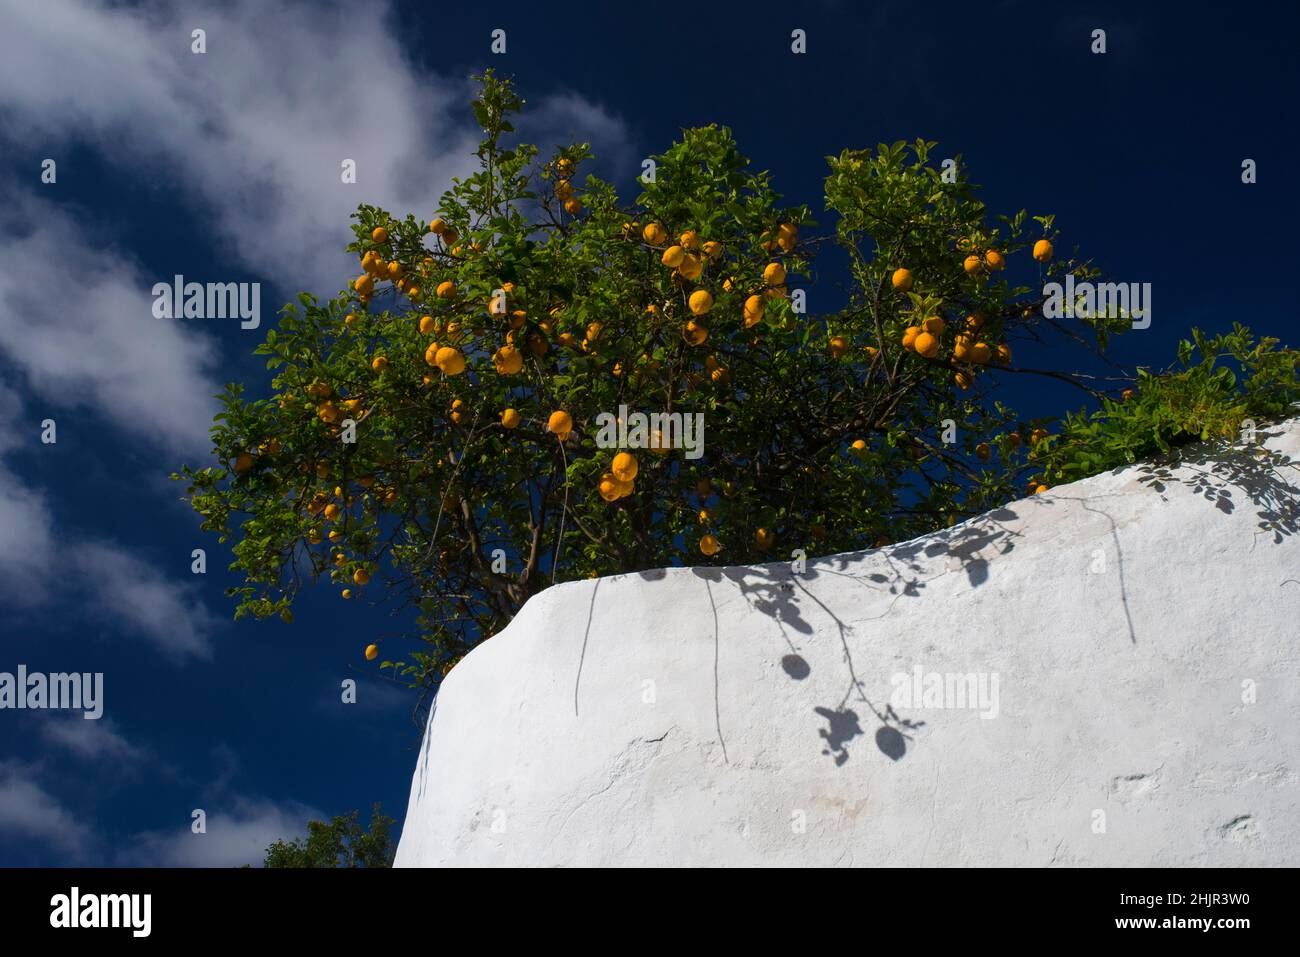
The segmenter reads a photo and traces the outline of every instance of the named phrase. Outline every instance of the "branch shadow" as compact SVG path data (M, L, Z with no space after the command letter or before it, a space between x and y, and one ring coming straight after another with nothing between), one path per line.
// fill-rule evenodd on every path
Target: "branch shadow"
M1244 448L1221 442L1200 444L1176 451L1156 461L1137 465L1138 481L1163 496L1171 485L1181 485L1204 499L1225 514L1233 514L1238 506L1238 497L1256 508L1256 538L1265 534L1275 545L1300 532L1300 494L1295 483L1283 475L1286 469L1294 470L1300 478L1300 462L1282 453L1264 448L1262 444ZM1281 431L1267 432L1261 431L1257 433L1259 440L1279 435ZM1181 467L1192 469L1190 476L1175 473Z
M883 611L862 621L872 622L888 616L899 601L921 597L930 580L960 571L973 589L988 582L990 562L1012 551L1020 534L1004 524L1020 516L1007 506L919 540L876 550L888 567L883 571L855 572L867 552L843 553L806 564L796 573L794 563L692 568L692 573L708 582L732 581L751 609L776 621L787 651L779 661L789 679L803 682L812 672L808 662L799 652L798 636L812 636L815 630L804 614L802 603L811 603L836 625L847 675L846 690L840 702L814 706L811 712L827 725L817 729L823 751L838 768L850 760L850 742L869 733L862 728L862 709L874 719L876 749L895 762L906 756L911 735L925 724L899 716L889 704L879 708L869 697L855 666L850 640L855 630L810 589L820 578L835 577L856 582L874 598L889 596ZM710 587L709 598L714 617L715 643L715 711L720 741L722 736L717 689L719 615ZM960 567L924 577L928 563L943 555L955 559ZM660 580L666 575L662 569L640 573L645 580Z

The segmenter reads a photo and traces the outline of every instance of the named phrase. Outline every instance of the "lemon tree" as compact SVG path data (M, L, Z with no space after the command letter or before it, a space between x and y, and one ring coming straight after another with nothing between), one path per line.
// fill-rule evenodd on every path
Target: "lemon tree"
M212 432L217 465L181 470L204 527L233 542L237 615L285 617L302 583L325 578L346 598L415 609L416 649L381 664L428 688L474 644L502 628L529 597L552 582L678 564L739 564L870 547L935 530L1024 494L1205 433L1224 434L1251 412L1278 414L1295 398L1295 353L1241 333L1209 350L1230 353L1243 372L1124 373L1108 381L1058 369L1026 369L1016 361L1018 341L1056 341L1062 367L1130 325L1118 315L1044 320L1042 281L1071 272L1082 281L1098 272L1076 255L1063 255L1051 215L991 216L964 175L946 178L930 160L931 142L885 145L829 157L824 229L805 206L784 206L766 174L752 169L725 127L692 128L660 156L630 201L585 169L592 155L584 143L548 156L515 140L511 117L523 105L508 81L487 74L472 107L484 134L473 174L456 181L427 219L363 205L354 216L356 274L333 300L299 296L259 348L272 375L270 396L251 400L231 384ZM1058 424L1024 420L996 398L997 385L1013 375L1054 377L1077 385L1093 409ZM631 430L628 448L609 448L598 425L621 412L696 415L705 429L698 449L682 449L672 428ZM818 262L831 253L847 261L850 287L842 294L819 282Z

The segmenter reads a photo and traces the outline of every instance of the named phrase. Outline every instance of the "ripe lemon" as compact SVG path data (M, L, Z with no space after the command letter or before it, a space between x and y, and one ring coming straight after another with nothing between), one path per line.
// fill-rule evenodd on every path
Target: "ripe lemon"
M320 530L314 528L309 530L307 535L307 539L312 545L319 544L322 540Z
M553 433L562 441L567 439L573 428L573 423L571 415L567 411L559 410L554 412L549 416L547 427L549 431Z
M925 332L937 337L941 335L945 328L945 322L939 315L927 317L922 324L922 327Z
M432 316L426 315L421 317L419 324L419 332L423 334L431 334L437 332L437 323Z
M667 241L668 235L665 229L659 223L650 223L644 229L642 233L643 238L646 243L653 246L658 246L662 245Z
M1032 255L1035 260L1041 263L1046 263L1052 258L1054 250L1052 243L1046 239L1040 239L1034 244Z
M614 456L611 466L611 471L620 481L627 482L633 481L637 476L639 469L638 461L634 455L628 452L620 452Z
M370 574L363 568L357 568L352 576L354 582L358 585L366 585L370 580Z
M1012 351L1008 345L1001 344L996 347L995 356L998 363L1005 365L1010 363L1012 358Z
M984 325L986 318L982 312L976 312L966 316L966 321L969 328L973 330L978 330Z
M706 534L699 540L699 550L706 556L713 556L720 550L721 545L717 538L711 534Z
M501 421L503 426L508 429L516 428L521 423L521 416L514 408L506 408L501 415Z
M389 361L384 355L374 357L372 361L371 366L372 370L377 373L381 373L387 370L389 366Z
M371 644L366 647L364 654L367 661L373 661L378 656L379 652L378 646L374 644Z
M915 339L913 346L918 354L926 358L934 358L939 353L940 345L938 338L927 332L921 332Z
M679 239L681 246L687 250L694 250L699 248L699 240L698 233L692 229L682 233Z
M674 245L667 248L661 257L661 261L664 266L671 268L676 268L680 266L686 254L685 249L680 245Z
M462 373L465 368L465 357L457 348L445 346L437 350L435 357L435 364L446 376L454 376Z
M744 325L749 328L759 323L763 319L764 311L764 303L762 297L758 295L752 295L744 302L743 311Z
M1005 265L1005 260L1002 254L996 250L991 249L986 251L984 258L985 265L991 270L997 271L1003 269Z
M708 329L703 324L693 319L686 323L683 329L683 337L688 344L692 346L698 346L704 343L708 337Z
M701 316L705 315L712 309L714 302L712 295L706 290L697 290L691 294L688 300L689 307L692 313L697 316Z
M436 218L429 224L429 231L436 234L442 234L447 228L445 221L440 218Z
M973 379L969 372L959 371L955 375L955 383L963 390L968 390L973 385Z
M791 251L797 243L798 235L798 230L796 226L792 224L781 224L778 229L777 242L781 249L787 252Z
M763 277L767 285L771 287L781 286L785 282L786 276L786 271L783 265L779 263L773 262L767 265L763 272Z
M561 200L566 200L573 196L573 189L571 184L568 180L562 179L556 182L554 189L556 197Z
M564 208L567 213L572 216L578 215L583 210L583 204L581 199L577 197L572 197L564 202Z
M575 168L573 161L565 156L556 161L556 170L559 175L566 178L571 177Z
M757 547L761 550L766 551L773 545L775 536L772 532L764 528L760 528L755 531L754 540Z
M971 337L966 335L958 335L954 341L953 358L957 361L969 361L973 344Z
M519 350L513 346L507 345L498 350L493 357L494 366L499 375L512 375L520 372L523 366L523 357Z
M1038 484L1033 491L1034 494L1039 494L1049 491L1049 486L1042 484Z
M715 241L708 241L703 244L702 251L707 259L711 261L718 259L721 255L723 250L722 243Z
M903 268L899 268L892 274L892 284L894 289L901 292L907 292L912 288L913 282L913 278L910 270Z
M967 274L976 274L980 269L982 264L979 255L972 254L966 257L963 263L963 268Z
M356 278L353 282L354 289L361 295L367 295L374 289L374 279L369 275L363 275Z
M326 505L323 511L324 518L329 521L333 521L337 519L341 512L339 505L335 503L331 503Z
M612 502L621 497L622 485L614 474L610 472L606 472L601 477L598 484L598 491L603 500L607 502Z
M686 254L678 268L678 273L685 278L692 281L697 280L702 273L703 263L699 258L693 255Z
M1121 394L1121 401L1128 401L1132 399L1135 395L1134 390L1130 389L1124 389Z
M850 446L851 451L856 455L861 455L866 453L868 449L868 445L864 439L857 439Z
M833 336L829 341L829 350L832 357L836 359L840 358L848 353L850 348L848 340L842 336Z
M456 287L454 283L448 280L439 284L436 289L436 294L438 298L447 300L454 299L456 295Z
M436 366L436 355L440 347L438 343L432 342L427 348L424 354L424 358L427 364L431 366Z
M905 329L902 341L902 345L904 349L911 349L914 345L916 339L922 331L918 326L910 326Z
M344 588L341 593L341 597L345 600L352 598L352 593L351 589Z
M970 360L977 364L986 364L991 358L992 352L989 346L985 343L981 342L977 342L971 349Z
M380 244L385 244L388 240L388 235L387 230L383 227L377 227L373 229L371 236L373 241Z

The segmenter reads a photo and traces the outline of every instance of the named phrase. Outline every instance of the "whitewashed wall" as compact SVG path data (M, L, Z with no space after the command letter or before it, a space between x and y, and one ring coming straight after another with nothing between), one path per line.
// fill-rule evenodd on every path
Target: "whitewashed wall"
M508 629L473 652L450 674L435 705L415 772L397 865L1300 865L1300 523L1295 502L1300 479L1300 422L1269 429L1262 443L1295 466L1227 454L1178 467L1140 466L1061 487L942 532L890 548L812 560L802 576L787 565L671 570L564 584L534 597ZM893 675L983 675L983 709L897 699Z

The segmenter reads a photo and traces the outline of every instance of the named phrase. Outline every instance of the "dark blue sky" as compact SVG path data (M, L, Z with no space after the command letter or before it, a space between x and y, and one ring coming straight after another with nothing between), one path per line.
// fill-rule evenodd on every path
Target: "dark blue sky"
M345 17L276 3L235 5L235 14L184 5L148 11L58 2L0 14L0 179L7 197L0 275L0 394L8 421L0 452L10 509L1 508L0 670L105 672L105 721L0 710L0 864L256 862L268 840L293 833L312 813L337 814L378 801L401 821L415 758L414 696L383 683L359 652L390 625L385 611L340 601L332 588L306 591L293 624L230 622L228 550L200 531L165 476L183 461L200 462L203 422L183 405L185 372L201 394L228 380L266 389L263 362L249 355L281 304L301 289L345 281L346 216L312 216L315 195L337 203L338 187L303 185L301 169L337 168L341 156L369 156L346 204L417 196L426 218L469 141L465 77L489 65L512 76L536 112L525 128L547 148L572 136L592 139L600 169L631 198L640 157L662 150L683 126L723 123L790 201L821 209L826 154L919 136L939 142L938 157L961 154L993 212L1056 212L1064 248L1076 244L1117 280L1153 283L1153 328L1124 337L1115 354L1126 362L1165 365L1192 324L1218 331L1238 321L1294 344L1295 169L1296 7L1258 5L711 3L680 8L612 4L348 5ZM262 282L264 329L248 334L229 322L168 329L121 297L179 273L200 280ZM1081 394L1038 381L1008 386L1007 399L1030 414L1078 406ZM190 27L208 28L208 59L188 57ZM339 683L351 676L362 686L357 706L339 703ZM208 549L208 576L190 576L190 550ZM508 54L489 56L489 32L507 29ZM190 835L191 809L207 810L209 835ZM39 184L40 161L58 159L58 184ZM39 422L58 421L58 444L41 445ZM788 52L793 28L808 32L807 55ZM1089 53L1092 29L1107 30L1107 54ZM1259 183L1241 184L1241 161L1257 160ZM1059 357L1017 353L1026 365L1061 366ZM372 192L367 181L386 158L394 159ZM92 283L77 267L106 269Z

